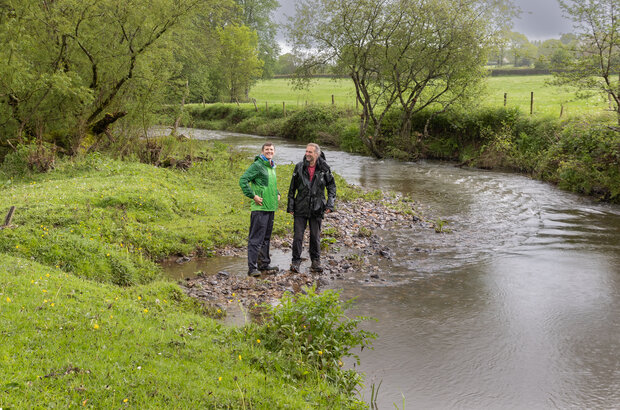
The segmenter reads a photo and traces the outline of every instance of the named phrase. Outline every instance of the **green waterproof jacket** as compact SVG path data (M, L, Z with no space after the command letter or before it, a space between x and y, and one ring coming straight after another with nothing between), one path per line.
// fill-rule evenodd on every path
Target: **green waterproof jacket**
M263 203L261 207L252 200L251 211L276 211L278 206L278 194L275 164L272 166L269 161L262 159L261 156L256 156L255 160L240 178L239 184L245 196L251 199L256 195L263 198Z

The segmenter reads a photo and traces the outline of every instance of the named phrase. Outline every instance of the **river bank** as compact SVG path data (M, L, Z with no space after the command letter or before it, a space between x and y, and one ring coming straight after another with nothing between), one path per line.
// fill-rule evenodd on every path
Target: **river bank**
M400 135L401 112L391 110L385 117L382 125L383 136L375 141L383 157L406 161L425 159L451 160L464 166L493 170L507 170L520 173L536 179L552 183L563 189L591 196L599 200L620 204L620 133L617 129L614 117L607 114L569 117L564 119L548 116L530 116L515 108L481 108L469 110L456 110L445 113L421 112L412 117L412 133L407 136ZM188 107L184 125L190 127L280 137L299 142L313 142L334 146L344 151L370 155L359 138L359 115L354 109L324 105L285 108L281 106L256 108L252 105L216 104L201 106L196 104ZM171 123L171 116L164 113L161 119L162 123Z
M169 140L160 143L177 146L176 158L201 157L186 170L156 166L135 161L120 161L99 153L57 161L53 170L41 174L18 166L15 158L0 170L3 209L16 206L11 225L0 232L0 354L4 361L0 392L0 407L33 408L44 406L70 407L75 406L157 408L251 407L256 408L286 407L299 408L308 406L358 408L365 406L354 391L360 377L337 365L353 345L340 341L335 351L324 349L325 357L331 358L327 367L308 359L302 353L275 349L288 339L272 340L268 351L263 327L255 325L240 329L225 327L213 319L222 316L214 309L186 296L179 286L166 278L157 262L172 255L209 255L226 246L242 247L246 240L250 204L238 187L238 177L251 161L245 154L219 143ZM348 186L340 179L341 194L346 201L373 195ZM284 236L290 230L284 209L279 209L273 233ZM277 168L282 179L290 178L292 165ZM323 303L318 295L307 303Z
M377 229L408 228L418 225L428 230L430 235L436 228L435 224L423 221L418 208L413 200L396 195L383 194L381 198L372 200L358 198L350 201L339 201L335 212L326 215L323 222L322 247L322 263L324 270L321 274L310 272L307 261L302 262L302 273L293 273L288 270L288 266L280 266L279 270L264 273L260 278L247 277L244 272L219 271L215 275L197 271L197 276L187 278L179 283L187 295L214 306L218 310L225 311L231 303L240 304L250 311L264 303L272 304L281 298L284 293L288 292L292 294L302 291L304 286L317 286L317 290L338 281L346 281L350 272L355 272L356 277L363 276L365 281L389 284L387 279L383 278L376 259L391 259L393 252L376 232ZM288 233L272 239L271 244L273 249L289 252L292 241L292 233ZM242 259L246 258L247 247L226 247L217 250L218 255L234 256ZM191 258L180 258L173 263L187 263ZM308 231L304 242L307 248ZM429 252L429 250L417 249L418 252Z

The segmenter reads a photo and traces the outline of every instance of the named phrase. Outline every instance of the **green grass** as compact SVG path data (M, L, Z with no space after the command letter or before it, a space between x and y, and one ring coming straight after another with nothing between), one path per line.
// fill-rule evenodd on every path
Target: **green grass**
M534 92L534 114L559 117L562 105L564 105L564 116L598 112L607 109L607 104L599 95L584 99L575 99L575 89L547 85L548 81L552 79L552 75L538 75L534 76L508 76L488 77L487 82L487 92L482 101L482 106L495 107L501 107L504 103L504 93L507 93L507 107L518 107L524 112L529 113L531 92ZM332 93L336 104L349 108L355 108L355 95L352 82L348 79L331 79L322 78L313 80L309 90L294 90L289 79L275 79L259 81L251 90L250 97L256 99L259 106L263 109L266 101L272 107L281 107L284 101L288 106L299 107L309 104L331 104Z
M6 164L0 169L1 213L16 205L13 227L0 232L0 408L86 407L103 408L259 408L361 407L356 398L321 376L321 369L311 366L309 372L293 375L287 354L272 354L258 341L261 327L226 328L212 319L221 313L200 305L165 278L155 260L171 255L198 252L206 255L220 245L244 245L249 222L249 202L238 186L238 178L252 159L221 144L195 143L195 153L205 159L186 171L165 169L135 162L118 161L98 154L61 162L49 173L20 173ZM284 214L284 202L276 217L275 233L284 233L291 227L290 217ZM281 188L287 185L293 166L277 168ZM347 195L355 196L353 188Z

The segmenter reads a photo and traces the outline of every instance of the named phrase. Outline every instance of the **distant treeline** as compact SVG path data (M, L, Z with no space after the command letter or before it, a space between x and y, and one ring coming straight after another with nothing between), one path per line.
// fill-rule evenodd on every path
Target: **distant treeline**
M525 68L518 68L514 69L488 69L490 76L501 76L524 75L547 75L551 74L554 70L545 69ZM347 78L349 77L344 75L324 74L316 74L311 77L316 78ZM278 79L285 79L292 78L295 76L291 74L274 74L271 78Z

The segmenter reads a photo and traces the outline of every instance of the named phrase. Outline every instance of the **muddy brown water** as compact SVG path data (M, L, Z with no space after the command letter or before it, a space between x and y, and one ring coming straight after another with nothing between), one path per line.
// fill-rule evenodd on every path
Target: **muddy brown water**
M392 261L383 261L381 275L387 282L367 282L351 273L345 280L332 283L345 298L357 297L352 313L379 319L364 326L378 334L373 350L363 350L358 370L365 373L365 386L360 395L369 403L373 384L378 389L377 408L442 409L473 409L620 408L620 206L597 203L591 199L558 190L552 186L515 174L456 168L450 164L431 162L410 163L374 159L326 149L326 156L333 169L352 183L371 189L392 190L410 194L426 208L426 217L446 221L451 234L437 234L421 229L399 226L379 233L394 253ZM245 258L219 257L200 264L171 265L168 270L174 277L189 276L195 271L216 272L220 270L244 273ZM257 153L265 138L220 132L186 129L182 132L195 138L214 139ZM274 138L277 163L289 163L301 160L305 146ZM290 252L275 251L274 262L285 268L290 262ZM233 321L243 322L243 318L233 313Z

